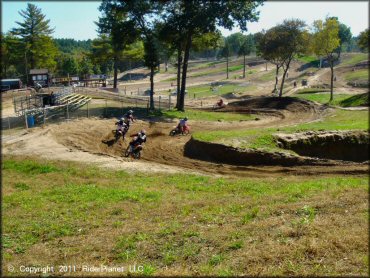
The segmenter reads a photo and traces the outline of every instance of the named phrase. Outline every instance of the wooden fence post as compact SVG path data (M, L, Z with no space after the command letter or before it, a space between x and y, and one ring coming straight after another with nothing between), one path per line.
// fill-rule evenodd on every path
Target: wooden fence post
M45 106L43 109L43 125L45 125Z
M28 129L27 115L26 109L24 112L25 118L26 129Z
M69 101L67 101L67 120L69 120Z

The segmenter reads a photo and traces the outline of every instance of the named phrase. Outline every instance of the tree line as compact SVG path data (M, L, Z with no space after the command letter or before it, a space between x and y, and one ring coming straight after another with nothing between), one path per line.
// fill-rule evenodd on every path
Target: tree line
M280 98L283 94L284 82L290 67L292 60L308 54L313 54L320 59L320 68L322 59L325 59L329 66L331 71L330 92L330 101L333 101L334 67L336 62L339 61L342 51L350 46L353 38L349 27L339 21L337 17L329 17L324 20L316 20L311 26L307 26L302 20L296 19L285 20L284 22L269 29L256 34L255 36L257 48L257 54L276 66L275 82L273 93L277 92ZM357 44L360 49L364 51L368 49L369 30L365 30L359 35ZM280 87L278 90L279 76L280 69L283 73L280 83Z
M20 12L24 22L16 22L18 26L6 34L1 34L2 60L1 73L3 77L18 77L25 79L30 68L47 68L56 75L84 75L94 73L113 74L114 80L113 85L116 89L118 72L137 66L146 66L150 71L150 108L154 110L154 73L160 69L160 64L164 62L166 71L168 63L172 63L176 68L177 76L177 109L184 110L184 100L189 59L202 57L211 58L225 57L227 66L226 73L228 78L229 58L233 56L243 56L243 77L245 77L246 65L246 56L253 52L276 66L276 76L274 92L278 92L281 97L283 93L284 82L292 60L302 55L313 54L326 59L331 68L332 74L335 61L339 59L342 51L352 51L358 48L365 50L368 46L368 30L363 31L358 38L353 37L349 27L339 22L337 17L328 18L324 21L318 20L311 26L307 26L303 21L296 19L287 20L268 30L248 35L239 32L223 38L217 27L223 27L230 30L238 25L242 32L247 32L247 23L257 21L259 14L256 10L262 1L185 0L163 1L139 0L103 0L99 8L101 15L97 20L98 38L93 40L79 41L71 39L52 39L53 30L50 26L50 21L46 19L39 8L33 4L28 4L26 10ZM281 69L284 73L278 90L278 74Z

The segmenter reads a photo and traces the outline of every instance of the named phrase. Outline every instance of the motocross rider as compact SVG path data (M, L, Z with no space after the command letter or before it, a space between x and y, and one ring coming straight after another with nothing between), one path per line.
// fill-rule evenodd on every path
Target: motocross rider
M130 147L130 152L133 152L136 145L140 145L145 142L146 142L146 132L143 128L141 131L135 134L130 135L130 137L136 137L129 143Z
M134 122L133 112L134 112L133 110L129 110L123 117L125 120L124 119L125 124L129 127L131 122Z
M115 130L120 131L123 133L126 128L128 129L128 127L126 123L124 122L124 118L122 118L117 122L114 124L117 125L117 129Z
M187 125L188 118L186 117L182 118L184 119L180 119L180 121L178 125L178 129L181 131L182 135L185 129L186 124Z
M221 107L224 105L223 99L220 99L217 103L218 106Z

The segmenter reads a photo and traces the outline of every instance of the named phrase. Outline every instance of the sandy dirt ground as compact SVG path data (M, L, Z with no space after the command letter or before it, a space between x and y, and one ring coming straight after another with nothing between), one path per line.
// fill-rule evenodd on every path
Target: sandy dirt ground
M89 118L75 120L58 124L52 124L45 127L38 127L21 132L15 135L2 135L2 149L4 155L22 155L33 156L45 159L76 161L114 169L123 169L128 171L161 172L173 173L178 172L194 173L219 176L223 175L232 176L250 176L257 177L290 175L305 175L351 173L366 173L367 165L353 164L337 165L329 167L321 166L302 166L298 167L268 166L238 166L208 162L189 158L184 156L184 146L191 136L180 136L174 137L168 136L176 121L136 121L130 129L129 134L133 134L143 128L147 130L148 140L144 147L142 159L138 161L123 157L123 153L128 145L129 138L113 143L114 136L113 132L115 119L107 119ZM324 112L320 111L314 105L303 102L287 104L284 109L276 110L271 101L267 101L269 107L263 107L265 102L263 98L258 98L258 102L248 100L247 110L245 105L230 105L224 112L233 112L244 113L253 109L258 112L256 107L262 107L260 120L226 122L190 121L192 131L233 130L260 127L278 127L318 120Z

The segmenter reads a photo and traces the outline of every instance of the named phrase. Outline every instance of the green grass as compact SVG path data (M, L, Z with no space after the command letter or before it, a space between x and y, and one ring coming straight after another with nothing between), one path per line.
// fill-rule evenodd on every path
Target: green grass
M295 97L302 98L307 100L314 101L318 102L322 104L328 104L345 107L368 106L369 104L369 94L367 93L354 95L348 94L338 94L334 92L334 100L331 102L329 102L330 98L330 89L310 88L304 88L306 89L301 89L295 92Z
M330 92L327 92L323 93L311 93L313 94L307 93L303 93L295 95L296 97L308 100L317 102L323 104L340 105L342 101L343 101L351 97L351 95L345 94L336 94L334 91L334 97L333 101L330 102Z
M350 55L350 57L345 59L344 60L340 65L341 66L354 65L360 62L368 59L368 54L366 53L357 53L353 55Z
M260 81L270 81L274 79L276 74L276 72L274 68L273 70L271 70L268 72L262 75L257 79Z
M206 76L214 74L225 73L226 76L226 66L222 68L214 68L209 69L209 66L203 66L205 65L197 67L191 68L191 69L188 73L187 77L190 78ZM229 66L229 72L231 72L238 71L243 69L243 65L236 65L234 66ZM162 82L175 81L176 79L176 77L166 79L160 81ZM202 71L195 73L192 72L192 70L204 69L202 68L207 68L207 70ZM220 63L222 62L217 62Z
M210 85L204 85L189 87L188 90L189 95L191 98L195 96L197 98L201 97L205 97L215 95L219 95L221 96L225 94L232 93L241 93L249 91L252 91L256 89L256 86L240 86L237 84L225 84L221 86L215 86L213 92Z
M366 69L360 69L362 70L357 70L353 72L350 72L344 75L345 80L348 81L353 81L351 82L358 81L368 81L369 75L369 71Z
M329 115L322 120L311 123L306 123L288 127L276 128L256 128L244 130L215 131L204 133L197 133L193 134L194 138L202 141L211 142L221 142L228 144L228 140L237 138L240 139L241 147L245 148L260 149L268 151L274 151L281 150L277 147L272 133L280 132L291 133L310 130L368 130L368 111L349 111L337 109L333 115Z
M342 94L338 94L334 93L334 97L333 101L330 102L330 92L320 93L308 93L304 92L306 93L300 93L294 96L304 99L318 102L322 104L328 104L338 106L347 107L364 106L368 105L368 93L357 95Z
M317 57L313 56L306 55L306 56L299 57L298 60L298 61L306 63L319 63L319 59L318 61Z
M300 89L295 92L295 94L310 94L326 92L330 92L330 89L314 88L302 88L304 89Z
M155 111L150 115L163 118L177 119L181 118L188 117L191 122L191 120L198 121L220 121L218 120L226 121L230 121L251 120L255 119L255 116L251 115L244 114L230 113L210 112L206 111L187 109L186 112L179 111L175 110L169 110Z
M343 107L347 107L364 106L369 106L369 93L366 93L362 94L354 95L345 99L341 101L340 101L339 105Z
M276 272L287 275L290 270L286 265L298 264L305 268L306 274L334 274L341 270L336 263L340 256L347 256L350 263L346 273L366 273L367 261L362 259L366 252L367 235L360 232L366 225L365 217L368 176L350 177L274 177L261 179L243 178L225 178L185 174L147 174L103 169L70 162L55 162L4 156L2 163L2 218L3 222L2 239L3 264L15 266L33 264L33 258L37 258L37 264L44 265L51 262L49 254L57 249L62 256L53 257L52 261L55 265L74 262L78 258L83 258L86 263L98 265L105 260L109 261L109 266L139 264L144 266L143 275L163 275L170 271L181 273L185 263L191 273L201 275L261 273L268 275ZM307 258L305 246L313 236L324 251L329 249L335 251L326 254L325 272L317 272L312 266L312 260L320 259L322 255L319 249ZM284 247L284 253L276 252L267 269L265 260L271 256L271 250L279 250ZM249 259L239 255L251 251L251 246L256 253ZM59 169L44 172L37 170L30 175L30 164L35 169ZM333 224L339 236L334 238ZM285 245L284 240L290 245L294 243L295 248ZM342 221L352 224L340 226ZM83 240L83 244L74 244ZM345 208L351 213L344 213ZM250 266L245 269L246 262Z

